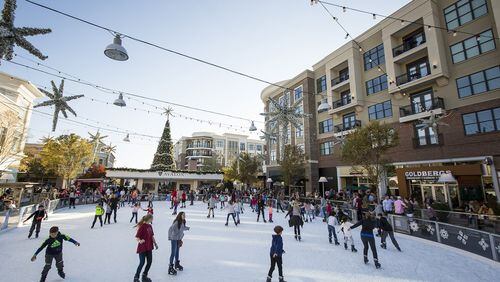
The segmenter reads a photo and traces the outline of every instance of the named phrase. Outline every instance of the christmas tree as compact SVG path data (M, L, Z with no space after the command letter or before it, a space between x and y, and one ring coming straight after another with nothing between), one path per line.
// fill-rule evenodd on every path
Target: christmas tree
M171 138L170 129L169 116L167 113L167 119L162 136L158 145L157 150L154 156L153 162L150 169L159 170L165 170L174 168L173 153L173 148Z

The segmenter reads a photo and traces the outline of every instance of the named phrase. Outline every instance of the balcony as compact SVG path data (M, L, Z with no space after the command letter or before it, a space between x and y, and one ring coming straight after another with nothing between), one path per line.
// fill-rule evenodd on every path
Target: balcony
M402 44L393 48L392 50L393 52L393 57L395 58L417 47L426 43L426 39L418 41L417 40L409 41L405 42Z
M343 83L341 82L348 81L349 79L349 75L348 73L344 75L342 75L340 76L332 79L331 82L331 86L333 87L337 85Z
M344 106L351 104L352 100L351 97L346 97L348 98L341 99L333 102L332 108L335 109L337 109Z
M396 77L396 85L399 86L403 85L408 83L419 79L429 75L431 74L430 72L430 68L427 68L427 71L421 72L417 72L409 74L410 73L405 73L401 75Z
M444 102L443 98L436 97L431 100L423 104L419 103L402 107L400 107L399 111L400 117L399 119L401 123L406 122L412 121L420 119L429 117L431 109L436 115L443 114L445 109Z
M443 134L438 134L436 138L435 134L434 136L427 136L417 137L412 139L413 143L413 147L416 149L420 148L424 148L440 146L444 145L444 141Z
M334 126L335 130L334 136L338 136L348 134L355 130L356 128L361 127L361 120L353 120L355 121L348 122Z
M189 154L185 157L188 158L194 158L207 157L211 157L213 156L212 153L192 153L194 154Z

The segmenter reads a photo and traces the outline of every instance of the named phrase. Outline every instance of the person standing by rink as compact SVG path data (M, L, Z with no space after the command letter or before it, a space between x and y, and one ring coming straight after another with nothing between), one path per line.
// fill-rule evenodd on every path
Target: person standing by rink
M69 241L77 246L81 246L78 242L66 235L60 234L58 226L54 226L50 228L49 233L50 237L44 241L44 242L37 250L31 259L32 263L36 260L36 256L46 247L45 260L45 265L42 272L40 282L45 282L48 273L51 268L52 260L56 260L56 267L58 271L59 276L64 279L66 275L63 270L64 265L63 262L62 250L63 248L63 241Z
M169 275L176 275L178 271L183 271L183 267L180 264L179 256L179 252L180 248L183 244L184 231L191 229L186 226L185 213L181 211L173 222L168 231L168 238L171 243L171 249L170 262L168 272ZM175 260L175 267L174 264L174 258Z
M272 273L273 273L276 265L276 263L278 267L279 279L280 282L286 282L283 277L282 262L282 256L285 252L283 249L283 240L281 235L283 231L282 227L278 225L274 229L275 235L272 235L272 244L270 249L270 253L271 263L266 282L271 282L272 277Z
M38 210L32 213L27 219L23 221L23 223L27 221L33 217L32 224L29 231L28 238L31 238L32 234L36 227L35 236L35 238L38 238L41 227L42 220L47 220L48 216L47 213L44 208L44 205L38 205Z
M367 212L362 220L359 221L349 229L353 229L359 226L362 226L361 233L361 239L363 243L364 249L363 247L364 261L365 265L369 262L368 257L368 249L371 248L374 260L375 266L377 269L381 267L380 262L379 264L378 259L373 229L377 226L376 221L371 213Z
M153 219L153 215L148 214L143 217L135 227L138 229L135 237L138 243L137 250L137 254L139 254L139 264L136 271L134 278L134 282L139 282L140 273L146 261L146 266L143 272L142 277L142 282L151 282L152 280L148 277L148 273L152 263L152 254L153 246L158 250L158 246L155 240L154 235L153 229L151 223Z
M382 230L381 237L381 248L386 249L387 249L386 240L387 236L389 235L393 244L396 248L397 250L401 252L399 245L394 236L393 228L389 222L386 217L385 218L382 214L378 214L377 218L379 223L379 229Z

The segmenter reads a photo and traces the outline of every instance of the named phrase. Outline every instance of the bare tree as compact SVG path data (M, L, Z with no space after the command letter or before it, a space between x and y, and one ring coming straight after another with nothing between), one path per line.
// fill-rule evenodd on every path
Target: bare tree
M0 113L0 177L1 177L5 169L10 165L16 161L21 159L23 156L21 149L21 144L23 132L23 123L21 119L17 114L12 111L4 111Z

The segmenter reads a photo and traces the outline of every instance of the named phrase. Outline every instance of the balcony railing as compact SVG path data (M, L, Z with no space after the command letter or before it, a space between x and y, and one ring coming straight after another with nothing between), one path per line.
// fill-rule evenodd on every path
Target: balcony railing
M414 40L416 41L408 41L400 45L393 48L393 57L399 56L400 55L406 52L423 44L427 41L426 40L418 41Z
M405 73L401 75L396 77L396 84L399 86L410 82L421 78L427 76L431 74L430 72L430 68L427 67L427 71L423 73L422 72L418 72L410 74L409 73Z
M187 154L186 157L211 157L214 155L210 153L194 153L192 154Z
M423 104L421 103L414 103L413 105L403 106L405 107L400 107L400 117L404 117L424 112L436 109L445 109L444 105L444 101L443 98L437 97Z
M352 101L351 97L346 97L348 98L341 99L333 102L332 108L334 109L342 107L347 105L351 103Z
M442 146L444 143L443 134L440 134L432 136L425 135L427 136L413 138L413 144L414 148L419 148L433 146Z
M336 133L350 130L354 129L358 127L361 127L361 120L355 120L355 121L343 123L335 126L335 131Z
M345 74L347 75L343 75L332 79L331 82L331 86L334 86L341 83L341 82L345 81L349 79L349 74Z

